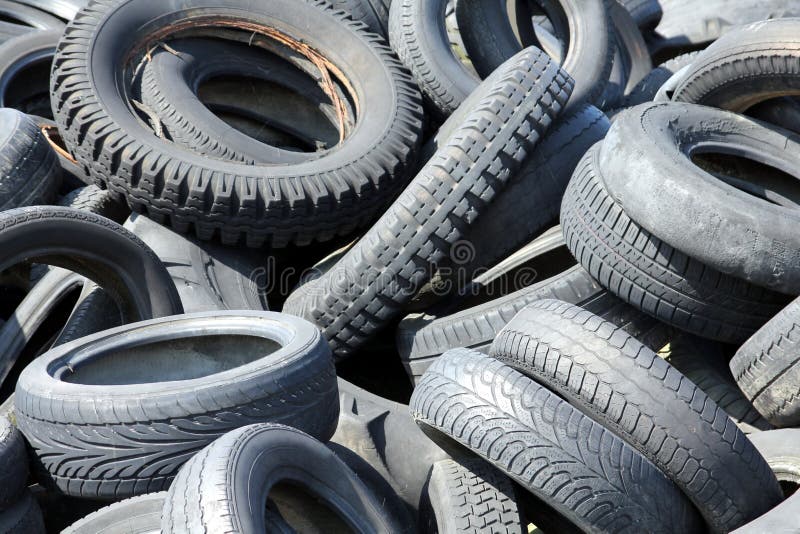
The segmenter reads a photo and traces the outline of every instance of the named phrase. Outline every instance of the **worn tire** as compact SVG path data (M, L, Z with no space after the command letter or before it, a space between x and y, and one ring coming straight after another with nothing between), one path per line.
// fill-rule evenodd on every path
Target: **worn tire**
M499 534L522 534L524 522L517 504L512 480L481 458L462 456L456 460L452 459L440 460L433 465L428 482L420 519L421 532L445 534L478 534L488 532Z
M202 0L174 13L168 4L114 0L94 0L68 26L57 51L51 83L53 111L66 142L76 159L89 170L94 180L104 183L114 192L125 195L130 205L158 222L165 222L183 234L193 229L200 239L212 239L217 233L224 244L278 247L327 240L367 224L403 186L409 170L414 168L422 127L422 109L416 87L379 37L369 33L321 0L281 0L254 4L246 0ZM292 44L306 50L324 50L329 61L341 69L363 105L372 106L341 150L333 150L329 156L305 163L276 166L251 166L199 156L158 137L139 120L114 82L114 75L127 64L125 58L135 43L145 37L130 28L147 28L151 31L171 32L186 24L194 10L209 7L230 24L281 24L283 35L291 35ZM245 36L259 42L258 33ZM338 172L345 164L351 172Z
M672 99L676 101L699 104L728 110L740 113L759 103L773 98L800 94L800 77L797 70L797 63L800 56L800 19L777 19L759 22L735 29L722 36L696 57L675 90Z
M562 67L575 81L575 87L566 109L573 109L585 103L599 104L611 70L614 51L613 31L609 10L609 3L605 0L558 0L554 2L536 1L550 15L548 19L557 21L556 34L563 37L569 44ZM479 75L486 77L506 60L520 50L521 46L514 34L504 0L459 0L456 4L459 28L469 56Z
M600 149L599 162L610 195L632 219L670 245L710 267L761 286L792 295L800 295L800 234L796 230L800 224L799 194L793 187L760 172L728 177L723 173L706 172L691 159L698 154L719 152L751 159L791 174L800 166L800 137L729 112L697 105L672 102L644 104L622 114L616 119Z
M87 4L88 0L14 0L18 3L30 6L46 13L49 13L63 20L69 21L76 15L80 8Z
M355 21L363 22L371 32L378 34L388 40L388 29L389 13L392 0L330 0L335 9L344 11Z
M728 532L759 516L781 501L781 491L770 468L727 414L690 381L652 351L615 325L577 306L554 300L542 300L532 304L517 314L498 335L491 347L490 355L549 388L593 419L613 431L657 466L691 499L713 532Z
M28 457L23 436L4 413L0 418L0 510L6 510L10 508L22 497L26 489L28 474Z
M49 92L49 80L50 68L57 44L64 28L52 30L31 32L0 44L0 107L10 107L32 115L40 115L46 118L51 115Z
M161 528L164 534L182 534L186 532L266 532L275 527L266 524L263 512L270 489L280 481L289 481L325 502L331 510L342 518L354 532L366 534L373 532L404 532L402 528L383 513L380 504L348 467L320 442L296 428L269 423L251 425L227 433L202 450L183 467L169 490L163 512Z
M65 25L62 21L46 12L27 5L26 6L24 1L20 2L4 0L0 2L0 19L31 27L40 30L52 30L63 31Z
M562 206L561 222L567 245L580 264L604 287L636 308L666 323L701 337L739 344L751 335L783 307L789 298L758 287L710 268L669 245L637 224L608 193L605 183L607 175L598 171L600 145L595 145L582 159L567 189Z
M472 97L477 102L464 123L436 153L387 211L327 274L294 290L284 305L284 311L309 319L322 329L336 356L342 358L352 353L393 317L402 312L402 307L431 276L450 248L485 211L550 125L569 96L572 81L541 52L530 47L512 58L484 82Z
M123 500L102 508L86 516L63 530L61 534L152 534L160 531L162 509L165 502L167 492L159 492L142 495Z
M800 393L798 393L798 382L800 375L800 299L796 299L767 323L740 347L731 361L730 366L738 385L759 412L771 423L779 427L797 426L800 422Z
M425 374L412 395L410 408L417 422L432 435L442 433L481 456L549 505L583 531L692 532L699 530L702 522L684 495L649 461L621 440L543 387L493 358L467 349L453 349L439 358Z
M29 491L25 489L17 501L9 508L0 513L0 531L4 534L45 534L46 531L41 509Z
M653 101L660 88L676 73L693 62L700 52L695 51L680 55L661 64L654 69L637 84L630 92L627 96L624 103L624 107L632 107L647 102Z
M275 313L238 311L191 314L141 322L105 331L55 348L32 362L21 374L15 393L17 422L48 474L48 482L68 495L112 499L166 489L184 462L216 438L233 429L262 421L288 422L324 440L332 435L338 414L335 374L329 350L315 328L305 321ZM206 342L205 353L190 341L200 331L206 336L239 336L238 352L223 348L224 340ZM188 362L182 367L169 363L170 346ZM257 337L275 350L263 357L264 346L254 346ZM165 343L164 352L136 348ZM134 367L125 364L125 358L148 363ZM217 361L226 349L230 366ZM249 345L243 345L243 335L253 340Z
M109 191L101 189L94 185L90 185L75 189L59 199L59 205L93 213L102 216L121 225L130 214L125 205L117 201Z
M35 120L15 109L0 109L0 174L0 211L25 206L47 204L54 199L61 181L61 175L56 155L41 133Z
M650 29L655 27L661 19L662 11L659 0L620 0L620 2L630 14L636 22L639 27L643 29Z

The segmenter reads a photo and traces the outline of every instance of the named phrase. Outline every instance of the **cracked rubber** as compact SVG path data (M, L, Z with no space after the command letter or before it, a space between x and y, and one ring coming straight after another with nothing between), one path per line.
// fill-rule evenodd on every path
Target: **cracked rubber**
M442 433L481 456L549 505L584 532L698 532L703 524L691 504L676 486L648 460L609 431L543 387L495 359L468 349L455 349L446 353L429 368L412 395L410 409L420 425L432 435Z
M781 490L769 466L727 414L693 383L652 351L615 325L577 306L554 300L541 300L530 305L515 316L498 335L490 350L490 355L549 388L593 419L614 432L660 468L691 499L713 532L728 532L759 516L781 501Z
M668 324L702 337L740 344L785 306L788 297L761 288L714 270L680 252L641 227L610 197L605 186L605 176L598 173L599 144L590 149L579 164L565 194L562 206L561 223L567 246L578 261L601 285L636 308Z
M167 492L158 492L130 498L102 508L86 516L63 530L61 534L152 534L160 531L161 515Z
M420 519L421 531L426 532L437 532L441 534L478 534L488 532L499 534L523 534L523 519L518 508L511 479L481 458L464 456L457 459L449 459L438 461L433 465L427 485L427 489Z
M61 182L61 173L56 154L50 147L34 119L17 110L5 108L0 110L0 211L26 206L48 204L54 199Z
M16 415L19 426L36 453L40 469L47 474L46 482L67 495L114 499L166 489L184 462L219 436L238 427L263 421L288 422L321 439L328 439L334 431L338 410L335 372L329 350L314 326L297 318L269 312L223 311L176 316L137 323L107 330L55 348L33 361L21 374L15 392ZM234 335L241 351L261 350L246 339L262 338L261 343L275 344L278 349L255 358L221 344ZM197 347L179 344L198 335L215 336L202 344L209 352L196 353ZM171 358L188 358L194 354L200 355L189 360L193 364L181 369L169 364ZM125 368L125 357L150 362L136 369ZM161 343L162 351L136 348ZM226 369L219 360L223 352L231 363ZM108 361L107 365L95 365L99 360ZM208 362L197 368L197 362Z
M276 483L289 482L321 500L356 533L365 534L376 532L407 532L384 513L380 504L354 473L323 444L296 428L269 423L250 425L227 433L198 453L183 467L169 490L163 512L161 527L163 534L234 532L248 533L275 531L275 525L269 524L264 512L270 490Z
M759 412L771 423L779 427L799 426L800 422L800 391L798 385L800 378L800 299L796 299L768 322L739 348L730 363L731 370L738 385Z
M175 12L169 4L126 2L119 0L92 0L67 27L56 54L51 82L53 112L67 145L96 182L105 183L112 192L124 195L133 209L184 234L192 230L204 241L218 237L224 244L279 247L328 240L369 223L401 189L414 165L422 128L422 102L412 80L380 38L335 10L324 0L279 0L255 4L247 0L199 0ZM252 166L200 156L157 136L139 119L117 87L114 75L125 66L128 52L139 58L144 51L134 45L145 37L131 28L172 31L206 6L219 16L230 16L229 23L269 25L280 19L283 29L308 46L325 54L353 87L360 105L370 109L342 146L325 157L299 164ZM246 41L261 42L256 31L236 34ZM346 166L350 172L338 171Z
M439 149L381 218L325 275L296 289L284 303L284 311L309 319L321 329L338 359L349 355L370 338L408 303L435 271L437 264L446 258L451 248L480 217L517 170L558 114L571 91L572 81L540 51L529 48L513 57L482 84L465 104L472 110L463 123Z

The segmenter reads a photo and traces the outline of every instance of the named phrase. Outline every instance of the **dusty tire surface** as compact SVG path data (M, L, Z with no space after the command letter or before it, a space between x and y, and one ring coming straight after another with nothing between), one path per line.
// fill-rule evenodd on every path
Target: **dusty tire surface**
M107 330L55 348L33 361L21 374L15 393L17 422L36 453L48 483L69 495L114 499L166 489L184 462L223 433L259 421L289 422L324 440L332 435L338 412L335 375L329 349L311 324L297 318L269 312L238 311L191 314L141 322ZM199 328L204 334L203 345L192 344ZM238 351L231 350L231 336L236 336ZM131 358L140 364L130 365Z

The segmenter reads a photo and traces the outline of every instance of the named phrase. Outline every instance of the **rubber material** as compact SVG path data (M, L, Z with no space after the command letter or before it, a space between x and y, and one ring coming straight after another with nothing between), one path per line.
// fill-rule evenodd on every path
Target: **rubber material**
M91 213L71 208L39 207L13 209L0 214L0 247L4 252L0 267L0 271L23 261L48 264L73 271L101 284L117 303L126 320L132 321L182 313L182 309L178 295L167 271L152 251L138 238L112 221Z
M621 440L543 387L491 357L466 349L453 349L439 358L425 374L412 395L410 408L415 419L432 434L443 433L487 460L585 532L619 532L629 530L639 532L698 532L702 523L686 497L650 462Z
M396 524L382 512L381 507L359 479L324 445L301 431L290 427L268 423L247 426L228 433L201 451L186 464L169 490L162 517L162 534L182 534L186 532L272 532L272 525L267 525L263 513L271 487L282 481L289 481L322 500L356 533L389 532L406 532L400 525Z
M800 195L791 178L786 179L763 172L741 178L709 173L697 166L690 158L698 154L722 153L745 158L773 167L791 175L800 165L800 137L792 136L736 114L703 106L673 102L668 104L645 104L619 116L607 135L600 152L599 161L610 194L633 220L682 252L715 269L771 289L793 295L800 295L800 235L796 230L800 222Z
M771 423L779 427L797 426L800 422L800 392L797 387L800 370L800 299L796 299L767 323L740 347L731 361L730 366L737 384L759 412Z
M423 532L437 532L443 534L478 534L486 532L501 534L522 534L524 522L515 500L513 484L511 480L482 459L474 457L464 457L457 460L450 459L438 461L433 465L427 487L426 501L420 521Z
M572 81L540 51L530 48L513 57L482 84L471 97L476 104L464 123L428 162L387 211L327 274L293 291L284 305L284 311L307 318L321 328L336 357L341 358L350 354L397 314L431 276L452 246L487 208L551 124L570 94Z
M219 436L235 428L262 421L289 422L319 438L328 439L334 430L338 413L335 374L329 350L313 325L297 318L269 312L236 311L189 314L136 323L101 332L52 349L25 368L17 384L15 395L17 422L49 475L49 483L68 495L114 499L166 489L184 462Z
M161 515L167 492L158 492L130 498L102 508L78 521L62 531L62 534L152 534L160 532Z
M621 5L629 12L640 28L647 29L655 27L661 19L662 11L659 0L620 0Z
M710 268L675 249L641 227L609 195L605 186L606 174L600 175L597 168L600 145L595 145L582 159L567 189L562 206L561 222L568 248L577 259L601 285L636 308L666 323L701 337L739 344L750 336L786 304L788 297L758 287ZM629 164L640 165L639 160Z
M65 25L62 21L44 11L25 5L24 1L21 2L4 0L0 2L0 17L2 20L12 22L40 30L54 30L63 31Z
M353 20L363 22L371 32L376 33L388 40L388 23L391 0L332 0L331 2L334 8L345 11Z
M15 0L16 2L34 7L48 13L50 13L62 19L69 21L76 15L80 8L87 4L88 0Z
M19 207L49 203L54 199L61 180L61 176L55 152L49 146L34 120L15 109L0 109L0 212Z
M562 67L575 81L575 87L566 109L572 109L587 102L599 104L611 70L614 51L612 23L610 19L609 2L605 0L545 0L535 2L546 11L551 21L556 21L555 34L569 43ZM459 27L468 53L479 75L486 77L508 58L518 52L521 47L513 32L504 0L459 0L456 4Z
M637 84L630 92L627 96L624 103L624 107L632 107L639 104L652 101L661 87L670 79L672 75L689 65L693 62L700 52L695 51L680 55L661 64L654 69Z
M515 316L498 335L492 345L490 355L549 388L593 419L613 431L650 460L675 482L691 500L714 532L728 532L769 510L781 500L781 491L768 465L724 411L694 384L653 352L614 324L576 306L554 300L541 300L530 305Z
M0 510L5 510L11 507L22 496L27 484L28 470L28 458L25 443L22 435L4 413L0 418Z
M55 58L51 81L53 112L66 142L81 165L87 168L95 181L105 183L113 192L124 195L132 207L184 234L192 230L204 241L218 235L223 244L278 247L328 240L367 224L404 185L408 171L414 167L422 129L422 104L412 81L379 38L337 12L325 0L278 0L255 4L247 0L199 0L176 11L169 3L133 3L120 0L94 0L68 26ZM342 146L359 148L358 156L343 150L334 150L326 157L305 163L276 166L254 166L201 157L153 134L118 89L114 76L128 65L129 52L139 58L145 52L142 31L172 34L187 24L219 24L222 19L226 24L252 29L233 34L255 45L266 46L273 41L258 31L278 31L299 51L336 66L352 88L361 109L371 109L359 118L359 126ZM212 21L199 22L190 17L205 6ZM346 163L353 172L337 172ZM269 27L280 22L278 30Z
M11 107L32 115L50 116L49 79L50 67L58 41L63 30L63 24L54 18L61 25L61 29L31 32L4 42L0 46L0 107Z
M103 190L94 185L90 185L75 189L66 195L62 196L59 200L59 205L93 213L102 216L115 222L121 224L125 221L130 214L125 205L116 201L108 190Z
M45 525L41 510L35 499L32 497L30 492L26 488L17 502L8 509L0 512L0 532L7 534L45 534Z

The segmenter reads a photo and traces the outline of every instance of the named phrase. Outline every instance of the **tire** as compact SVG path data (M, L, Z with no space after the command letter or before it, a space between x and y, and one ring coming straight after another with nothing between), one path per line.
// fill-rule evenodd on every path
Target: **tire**
M24 261L43 263L73 271L101 285L114 299L127 322L182 313L180 300L168 273L155 254L137 237L115 223L101 216L71 208L39 207L19 208L0 213L0 248L5 252L0 264L0 271Z
M537 1L547 12L551 21L557 21L555 33L570 44L561 67L575 80L575 87L566 109L572 109L584 103L599 104L607 80L611 71L614 51L613 32L607 0L558 0L557 2ZM456 5L459 26L466 49L479 76L486 77L508 58L518 52L521 47L515 36L509 19L504 0L459 0Z
M740 347L731 361L730 366L737 384L759 412L772 424L779 427L799 426L800 422L800 400L798 400L797 386L800 370L800 299L796 299L767 323Z
M56 156L42 136L36 123L33 119L16 110L8 109L0 109L0 183L0 212L19 207L49 203L54 199L61 181L61 177Z
M41 117L36 117L40 131L47 141L50 146L57 154L62 173L62 193L88 185L94 185L93 181L89 175L87 170L83 169L78 163L70 154L64 143L57 126L54 121Z
M134 497L117 502L109 506L104 507L76 522L62 531L62 534L151 534L160 531L161 515L167 492L158 492Z
M661 64L654 69L633 88L627 96L624 103L624 107L632 107L647 102L653 101L660 88L676 73L693 62L700 52L696 51L680 55Z
M345 448L368 464L402 500L408 509L416 515L432 465L448 458L447 454L421 431L409 414L408 406L382 398L339 378L338 382L339 396L339 418L337 428L328 445L363 480L368 480L367 473L349 461L340 451Z
M635 21L630 14L618 1L612 1L608 7L615 32L619 57L622 63L625 74L625 83L621 86L623 94L626 95L652 70L653 66L645 40ZM617 103L622 104L622 99Z
M584 532L602 531L696 532L703 523L684 495L651 463L621 440L543 387L491 357L466 349L453 349L434 362L415 389L410 404L411 413L426 432L448 436L485 459L549 505Z
M800 165L800 137L786 137L787 132L769 129L762 124L725 111L690 104L642 105L620 116L609 131L600 151L599 162L610 194L634 221L677 249L710 267L761 286L792 295L800 294L800 236L796 231L800 220L800 210L796 209L800 194L776 178L772 180L758 172L711 168L709 172L702 170L687 153L695 157L704 150L693 148L702 145L710 152L714 151L750 159L790 173ZM673 125L668 129L662 129L667 122Z
M273 273L266 272L273 262L265 262L263 253L246 249L236 250L213 243L202 243L188 236L183 236L157 224L143 216L134 213L126 224L126 228L143 240L156 254L164 264L176 287L186 313L220 310L268 310L266 282Z
M515 500L514 489L511 479L480 458L472 457L464 457L457 460L449 459L439 461L433 465L427 487L424 510L420 520L422 532L437 532L441 534L477 534L487 532L502 534L522 534L525 523Z
M384 39L388 40L388 23L391 0L332 0L331 3L335 9L344 11L355 21L363 22L371 32L381 35Z
M640 29L650 29L655 27L661 19L662 11L659 0L620 0L621 5L628 11L637 24Z
M9 40L26 34L35 30L31 27L8 22L0 21L0 43L4 42Z
M397 314L427 280L448 251L492 201L550 125L569 96L572 82L542 53L532 48L525 50L510 60L485 81L472 98L477 102L464 124L436 153L387 211L326 275L295 290L283 305L285 312L308 318L322 330L336 357L341 359L354 351ZM349 273L344 281L341 273Z
M101 288L93 284L85 284L82 292L65 325L52 345L52 348L95 333L125 324L117 304L110 295Z
M0 532L7 534L46 534L45 526L41 511L35 499L31 496L30 492L26 489L16 503L6 510L0 512Z
M0 418L0 484L0 510L4 511L12 508L17 501L25 495L28 473L28 457L23 436L4 414ZM0 524L2 524L4 512L0 512Z
M578 261L601 285L632 306L668 324L701 337L732 343L742 343L786 304L788 297L758 287L710 268L669 245L637 224L609 194L605 186L607 175L598 171L599 145L595 145L582 159L567 189L562 206L561 223L567 246Z
M292 63L262 49L250 47L243 43L228 43L217 40L193 38L170 41L169 48L158 48L142 70L142 102L158 119L167 135L176 143L194 152L210 157L252 165L269 164L296 164L323 157L341 142L335 108L317 81ZM310 147L317 143L317 152L300 151L270 145L234 127L220 117L219 111L234 111L244 116L251 115L257 109L262 109L260 118L268 125L307 141ZM355 124L349 119L345 127L351 133ZM354 115L355 110L348 106L347 117ZM268 92L270 98L264 98L263 92ZM226 87L226 77L232 77Z
M30 6L50 14L67 21L72 20L80 9L87 4L88 0L14 0L18 3Z
M795 97L782 97L776 99L768 100L755 105L747 110L747 114L752 117L759 120L770 123L790 131L796 134L800 133L800 101Z
M397 330L397 350L411 380L415 385L433 361L450 349L465 347L486 353L497 334L517 313L528 305L542 299L553 298L577 304L607 318L616 324L627 327L633 334L641 334L654 328L653 321L642 316L636 311L600 287L581 266L577 265L560 274L490 302L440 317L423 313L410 315L401 321Z
M0 19L40 30L52 30L63 31L65 24L57 18L45 12L27 5L23 2L11 1L4 0L0 2Z
M55 58L51 87L54 115L66 142L81 165L87 168L95 181L106 184L113 192L125 195L131 207L160 223L168 223L181 234L193 229L198 237L207 241L218 234L223 244L279 247L327 240L350 232L370 221L401 188L409 170L414 167L422 129L422 109L416 87L380 40L321 0L283 0L254 4L246 0L202 0L175 12L168 4L97 0L85 8L68 26ZM196 9L208 7L227 24L271 25L281 20L282 33L302 51L322 50L353 87L359 103L373 111L360 119L356 129L339 148L323 158L301 164L253 166L202 157L156 136L131 109L111 78L126 65L127 54L143 53L134 44L145 37L129 30L138 27L163 33L179 29ZM248 32L245 38L259 44L258 33Z
M164 534L175 534L187 532L265 532L269 530L263 514L269 492L276 483L288 481L319 498L355 532L404 532L400 525L395 524L381 512L381 507L358 478L323 444L297 429L269 423L252 425L229 432L201 451L184 466L169 491L163 512L161 528Z
M337 413L335 374L329 351L316 330L306 321L269 312L238 311L191 314L135 323L95 334L58 347L33 361L23 372L17 384L15 399L18 425L34 449L53 486L68 495L114 499L166 489L184 462L219 436L240 426L263 421L288 422L321 439L329 439L335 428ZM176 367L165 355L175 350L187 361L184 367ZM200 333L218 338L199 347L191 342ZM238 353L230 354L230 336L240 336ZM230 366L220 365L218 360L227 349ZM162 344L164 353L137 347ZM134 369L124 364L126 357L143 364ZM275 351L256 359L259 350ZM253 340L246 345L241 335ZM104 366L96 363L105 357Z
M675 101L706 105L740 113L759 103L773 98L800 94L800 80L795 69L800 53L800 21L795 19L779 19L759 22L728 32L698 55L676 89L672 98Z
M723 352L720 344L688 335L677 335L670 342L667 354L660 354L666 361L694 383L712 400L729 415L741 430L747 434L772 429L772 425L762 417L738 387L728 366L728 359Z
M30 32L0 44L0 107L8 107L17 109L27 114L37 115L47 118L51 117L49 91L49 78L50 68L57 44L63 29Z
M62 196L59 200L59 205L76 209L100 215L117 223L122 224L127 219L130 214L125 205L120 203L115 200L108 190L103 190L94 185L90 185L75 189L66 195Z
M490 355L547 387L602 425L615 433L660 468L690 498L713 532L728 532L759 516L781 501L781 491L769 466L725 413L694 384L653 352L615 325L576 306L555 300L540 300L524 309L499 333L490 350Z

